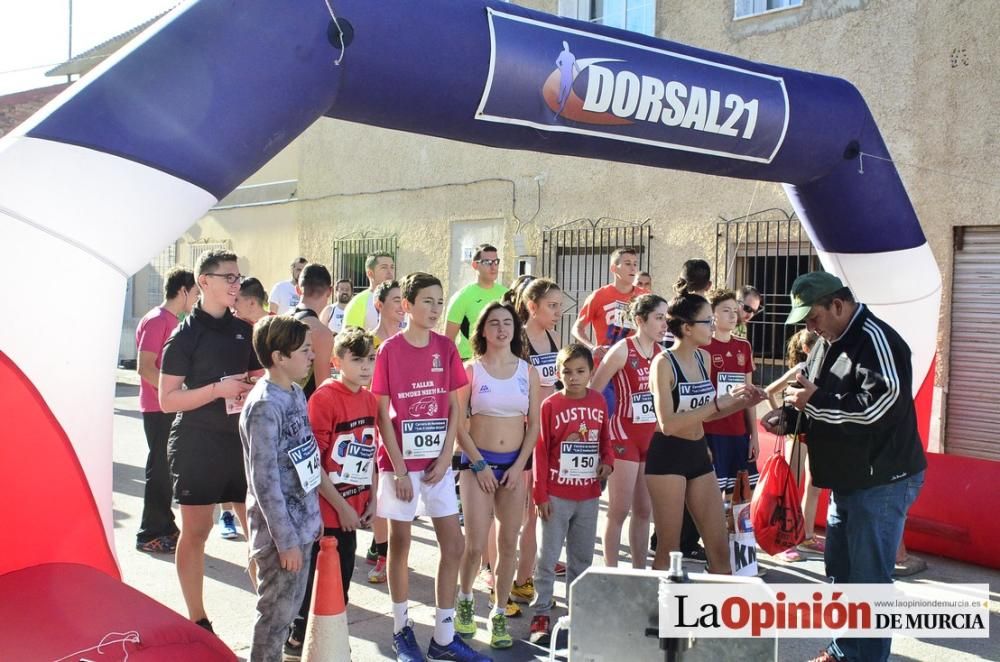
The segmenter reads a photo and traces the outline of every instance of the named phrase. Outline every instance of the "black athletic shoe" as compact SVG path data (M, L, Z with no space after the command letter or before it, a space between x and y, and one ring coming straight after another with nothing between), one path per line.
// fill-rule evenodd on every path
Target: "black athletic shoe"
M283 662L297 662L302 659L305 630L304 624L301 620L297 618L290 628L289 636L286 641L283 648Z
M683 558L686 560L702 564L707 563L707 556L703 547L699 546L691 550L683 552Z
M206 618L202 618L195 622L195 624L212 633L215 634L211 622Z

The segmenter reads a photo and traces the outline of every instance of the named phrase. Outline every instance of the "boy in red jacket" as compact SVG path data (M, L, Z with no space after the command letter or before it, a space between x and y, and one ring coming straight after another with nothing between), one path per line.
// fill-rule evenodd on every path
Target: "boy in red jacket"
M333 349L340 370L338 379L329 379L316 389L308 403L308 415L320 452L322 470L319 500L325 535L337 538L344 600L346 605L355 562L357 528L369 522L376 506L371 490L375 460L375 421L377 406L375 397L367 388L371 383L375 361L374 337L358 327L346 327L336 335ZM285 659L295 659L300 655L310 606L318 547L318 542L313 551L307 591L285 649Z
M541 404L541 436L534 450L533 461L534 481L533 496L542 530L534 580L536 595L534 602L535 613L530 626L530 642L547 645L551 636L549 613L553 604L554 569L565 541L567 552L567 587L590 565L594 554L601 484L613 471L614 457L610 440L607 404L602 395L588 387L594 365L592 353L582 344L573 343L562 348L557 357L557 368L564 387Z

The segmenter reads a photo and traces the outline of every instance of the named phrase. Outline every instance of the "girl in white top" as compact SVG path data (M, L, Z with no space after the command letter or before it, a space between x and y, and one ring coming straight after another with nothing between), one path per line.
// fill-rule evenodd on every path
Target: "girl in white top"
M491 647L510 648L513 640L507 631L505 611L513 581L526 487L523 475L539 433L539 382L537 372L520 357L522 346L521 324L512 306L494 301L481 312L471 339L475 358L465 364L469 384L458 391L461 410L469 412L467 427L460 427L457 439L463 451L460 464L460 491L465 521L465 548L462 560L455 629L462 636L473 636L476 630L472 587L484 553L494 514L497 520L498 556L496 565L494 611L491 615Z

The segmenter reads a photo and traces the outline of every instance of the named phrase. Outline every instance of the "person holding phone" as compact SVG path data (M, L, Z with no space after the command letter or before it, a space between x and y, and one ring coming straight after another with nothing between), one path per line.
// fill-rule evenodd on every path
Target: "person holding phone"
M815 485L832 489L827 518L825 559L826 573L836 583L891 583L897 549L901 541L907 512L923 485L927 462L918 432L912 385L911 350L900 335L859 301L836 275L815 271L798 277L791 287L792 309L785 324L803 323L820 337L809 376L796 374L797 387L789 388L784 398L785 407L771 411L763 420L766 429L780 435L798 426L809 438L809 464ZM890 652L892 638L834 639L816 660L887 660Z

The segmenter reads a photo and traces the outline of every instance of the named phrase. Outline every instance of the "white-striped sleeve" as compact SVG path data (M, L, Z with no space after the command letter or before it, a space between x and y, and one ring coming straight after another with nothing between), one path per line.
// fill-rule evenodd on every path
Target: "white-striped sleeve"
M852 405L862 405L861 393L853 394L853 397L843 400L837 408L820 408L810 404L806 405L805 412L811 419L831 424L852 423L863 425L870 425L879 421L894 405L900 394L900 379L890 345L883 330L870 319L864 322L863 331L869 336L878 364L878 371L871 370L885 383L885 390L871 402L854 411Z

